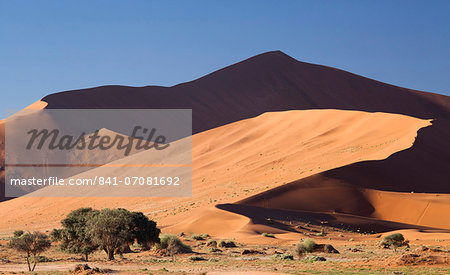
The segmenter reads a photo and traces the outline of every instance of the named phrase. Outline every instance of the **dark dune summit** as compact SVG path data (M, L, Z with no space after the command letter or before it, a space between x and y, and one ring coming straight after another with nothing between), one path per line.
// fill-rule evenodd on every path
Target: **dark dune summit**
M262 113L272 111L311 109L337 109L387 112L403 114L421 118L449 117L450 100L447 96L411 90L386 84L340 70L324 66L300 62L279 51L275 51L258 55L222 69L195 80L170 87L150 86L141 87L107 86L56 93L42 98L48 104L48 108L131 108L186 108L193 109L193 129L195 133L247 118L254 117Z
M325 66L300 62L279 51L274 51L255 56L192 81L170 87L150 86L141 87L107 86L62 92L49 95L41 99L49 104L46 108L59 109L95 109L184 108L193 109L193 132L197 133L243 119L254 117L266 112L290 110L319 109L335 109L393 113L434 120L433 125L419 131L417 139L412 148L397 153L385 160L361 162L322 173L304 180L321 182L325 176L327 181L343 182L353 186L392 191L450 193L450 147L447 143L450 139L450 97L398 87Z

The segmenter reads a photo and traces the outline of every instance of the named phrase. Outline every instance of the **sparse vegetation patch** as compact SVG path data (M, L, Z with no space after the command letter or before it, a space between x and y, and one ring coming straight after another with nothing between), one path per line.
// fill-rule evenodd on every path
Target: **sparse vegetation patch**
M227 248L237 247L234 241L228 240L221 240L218 245L218 247L222 247Z
M305 254L305 253L309 253L313 252L316 246L316 243L311 239L304 239L297 245L296 250L297 255L301 256Z

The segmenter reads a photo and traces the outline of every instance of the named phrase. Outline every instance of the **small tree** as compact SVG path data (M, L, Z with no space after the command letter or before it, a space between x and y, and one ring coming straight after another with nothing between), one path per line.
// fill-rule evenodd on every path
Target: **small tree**
M404 246L409 247L409 241L407 240L405 240L404 236L400 233L393 233L383 238L381 245L386 248L388 248L393 247L394 251L395 252L396 252L396 248Z
M108 256L108 260L114 260L114 253L117 249L133 242L134 238L133 233L130 231L129 226L133 221L129 211L124 209L110 209L106 208L94 213L87 221L87 235L93 242L95 244L104 249Z
M87 234L87 221L96 211L91 208L80 208L75 210L68 214L66 218L61 221L63 228L61 229L54 229L51 233L51 238L56 241L60 241L60 249L68 253L81 254L84 256L85 261L88 261L88 256L96 250L98 249L98 245L94 244L91 239Z
M9 241L9 246L17 251L26 253L26 259L29 271L34 271L35 268L38 262L38 257L41 253L45 251L51 247L51 242L48 237L48 236L44 234L39 232L27 233L23 233L19 236L17 236L20 232L16 231L13 238ZM32 257L33 262L33 266L31 268L31 263L30 261Z

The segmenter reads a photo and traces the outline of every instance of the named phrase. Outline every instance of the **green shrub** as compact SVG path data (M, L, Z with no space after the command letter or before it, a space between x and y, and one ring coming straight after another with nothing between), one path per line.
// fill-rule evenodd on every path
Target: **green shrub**
M322 261L326 261L326 258L325 258L321 256L309 256L305 258L305 261L310 262Z
M266 237L275 238L274 234L270 233L262 233L262 236Z
M407 240L405 240L404 236L400 233L393 233L383 238L383 239L380 244L386 248L394 247L393 248L396 253L396 248L404 246L409 247L409 241Z
M294 259L293 255L287 254L274 254L272 258L276 260L294 260Z
M189 259L189 260L194 261L206 261L207 259L203 257L195 255L194 256L190 256Z
M316 246L316 243L311 239L305 239L297 245L296 249L296 253L300 256L306 253L308 253L313 252Z
M162 234L160 237L160 243L156 243L156 247L160 249L164 249L171 255L184 253L188 253L192 252L192 251L191 247L183 243L176 235L170 234Z
M41 255L40 255L36 257L37 258L32 260L37 260L37 262L53 262L54 260L45 256Z
M213 248L217 247L217 241L210 239L212 240L208 240L205 245L207 247L215 247Z
M209 236L209 234L204 233L202 234L193 234L191 235L191 239L196 240L204 240L208 238Z
M228 240L221 240L218 245L218 247L224 247L226 248L237 247L234 241Z
M219 260L220 259L211 258L210 257L209 262L218 262Z

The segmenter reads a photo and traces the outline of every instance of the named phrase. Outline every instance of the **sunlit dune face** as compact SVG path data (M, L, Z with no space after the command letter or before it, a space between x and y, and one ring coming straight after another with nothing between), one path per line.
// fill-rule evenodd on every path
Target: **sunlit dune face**
M26 107L25 109L29 109L36 110L44 109L48 104L47 102L43 101L38 101Z

